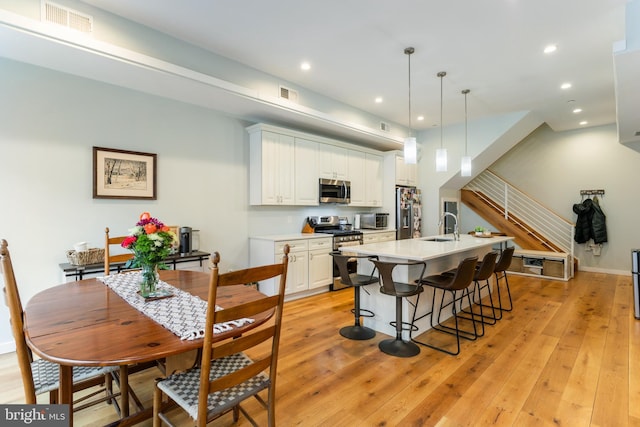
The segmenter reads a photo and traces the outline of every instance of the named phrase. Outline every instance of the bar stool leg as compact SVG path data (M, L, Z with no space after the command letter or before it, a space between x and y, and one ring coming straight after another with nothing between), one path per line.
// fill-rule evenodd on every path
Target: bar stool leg
M354 286L354 310L355 324L352 326L346 326L340 329L339 334L346 338L356 340L365 340L373 338L376 334L374 330L370 328L361 325L360 318L362 316L360 306L360 286ZM370 317L374 314L367 310L364 310L372 314L366 316Z
M396 297L396 320L391 324L395 323L396 337L391 339L387 339L380 342L379 345L380 350L385 353L393 356L402 357L413 357L420 353L420 348L412 342L403 340L402 337L403 324L402 319L402 297Z

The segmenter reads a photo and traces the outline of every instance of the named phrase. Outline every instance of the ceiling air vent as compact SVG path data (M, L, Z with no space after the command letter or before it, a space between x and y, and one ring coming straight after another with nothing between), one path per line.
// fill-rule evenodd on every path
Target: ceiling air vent
M640 131L636 131L635 134L635 136L640 136Z
M283 86L279 86L279 94L280 98L283 98L297 103L298 101L298 92L296 91Z
M390 132L390 128L389 124L384 122L380 122L380 130L386 132Z
M92 33L93 27L93 17L74 10L49 1L42 1L42 13L41 17L42 21L59 25L87 34Z

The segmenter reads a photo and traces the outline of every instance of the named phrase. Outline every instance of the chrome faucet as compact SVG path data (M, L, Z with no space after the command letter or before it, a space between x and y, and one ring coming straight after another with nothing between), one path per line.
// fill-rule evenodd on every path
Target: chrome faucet
M442 226L445 216L449 216L453 217L454 221L455 221L453 234L454 236L454 240L459 241L460 239L458 227L458 220L456 215L450 212L445 212L442 216L438 224L438 226Z

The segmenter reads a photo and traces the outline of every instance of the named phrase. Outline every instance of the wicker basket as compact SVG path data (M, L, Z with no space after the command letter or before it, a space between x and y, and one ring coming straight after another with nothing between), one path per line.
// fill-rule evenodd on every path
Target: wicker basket
M86 251L77 252L74 250L68 250L66 255L70 263L74 265L84 265L95 264L104 262L104 248L90 248Z
M523 258L521 257L515 257L515 255L512 259L510 266L506 269L509 271L518 272L523 272Z
M547 276L562 278L564 277L564 262L555 260L546 260L546 258L543 262L543 274Z

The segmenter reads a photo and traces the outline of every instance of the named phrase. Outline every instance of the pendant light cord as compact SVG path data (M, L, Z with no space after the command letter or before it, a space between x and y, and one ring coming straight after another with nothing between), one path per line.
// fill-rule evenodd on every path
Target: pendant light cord
M465 156L468 156L467 151L468 131L468 124L467 103L467 94L471 91L468 89L466 89L461 92L464 94L465 100Z
M412 118L411 103L411 56L415 51L414 47L409 47L404 50L404 53L408 55L408 100L409 122L409 136L413 135L412 134L412 123L411 116Z
M441 144L440 147L442 150L443 146L443 79L445 75L446 77L446 72L442 71L437 74L438 78L439 76L441 81L440 84L440 136L440 140Z

